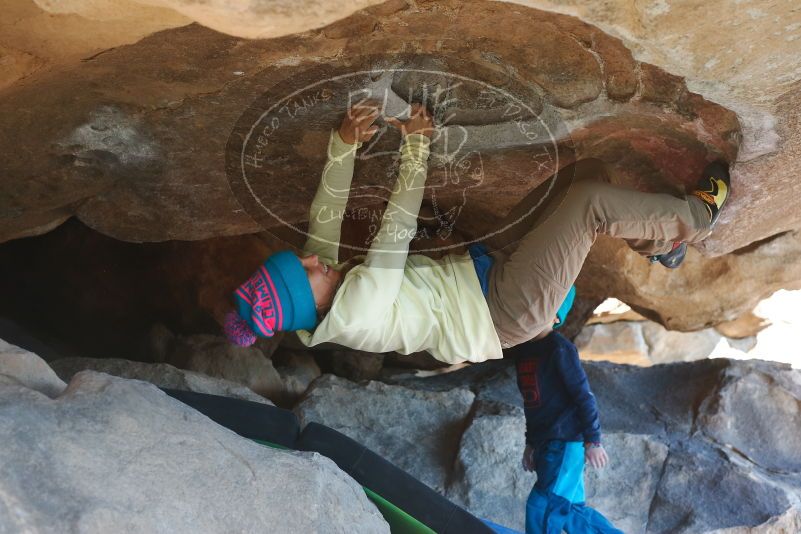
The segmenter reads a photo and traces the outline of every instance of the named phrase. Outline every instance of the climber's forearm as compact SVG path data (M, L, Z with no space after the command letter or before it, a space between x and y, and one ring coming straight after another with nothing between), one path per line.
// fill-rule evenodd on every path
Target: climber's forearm
M383 268L403 268L411 240L414 238L417 228L417 219L423 199L427 174L427 163L430 141L427 136L420 134L410 134L405 137L401 152L401 161L398 178L383 216L381 226L372 244L366 261L367 265Z
M343 141L337 131L331 131L327 152L327 160L318 189L312 202L309 215L309 235L303 250L310 254L317 254L322 260L337 264L341 227L348 200L354 169L356 151L361 143L348 144Z
M422 201L426 177L429 139L422 135L410 135L405 138L401 153L401 165L396 187L391 196L379 232L373 241L364 263L351 271L340 289L337 319L341 322L342 328L355 329L375 327L376 321L380 323L396 301L404 278L404 268L410 242L416 230L417 215Z

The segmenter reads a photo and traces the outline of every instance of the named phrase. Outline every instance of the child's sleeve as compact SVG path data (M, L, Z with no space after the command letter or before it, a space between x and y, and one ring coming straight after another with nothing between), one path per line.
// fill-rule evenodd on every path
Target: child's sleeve
M359 315L344 319L353 328L366 321L372 325L388 312L396 300L404 277L404 269L411 241L417 231L417 220L423 197L427 175L427 161L429 154L429 138L421 134L410 134L405 137L400 154L400 168L395 187L389 199L378 233L374 239L363 265L353 269L349 275L348 286L339 298L340 314L351 312Z
M311 205L309 217L309 234L303 249L307 254L317 254L324 263L334 264L338 263L338 254L341 235L341 226L348 200L354 171L355 153L362 143L348 144L343 141L337 131L333 130L330 136L327 151L327 160L321 180Z
M562 379L569 393L576 404L583 427L583 440L588 443L599 443L601 439L601 431L598 410L595 395L591 392L586 374L581 365L577 350L571 342L562 346L557 361Z

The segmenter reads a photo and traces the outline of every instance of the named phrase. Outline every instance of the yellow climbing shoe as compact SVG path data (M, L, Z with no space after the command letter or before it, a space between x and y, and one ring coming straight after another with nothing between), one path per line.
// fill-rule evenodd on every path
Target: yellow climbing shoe
M720 211L729 197L731 190L730 178L727 164L721 161L717 161L707 165L703 172L703 176L699 181L696 189L691 193L702 201L709 212L710 220L710 226L714 225L718 218Z

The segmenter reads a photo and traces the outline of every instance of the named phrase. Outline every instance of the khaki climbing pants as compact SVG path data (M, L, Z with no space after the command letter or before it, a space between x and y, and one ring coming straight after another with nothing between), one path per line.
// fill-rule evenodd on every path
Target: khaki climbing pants
M494 250L495 263L490 273L488 303L495 327L503 347L508 348L533 338L551 325L558 309L578 275L594 241L599 233L622 238L636 251L644 255L660 254L670 250L674 241L697 242L706 237L710 230L709 217L702 201L691 195L680 198L667 194L645 193L600 181L604 173L602 163L595 160L583 160L560 171L552 183L548 180L519 204L502 222L502 227L512 224L496 238L487 242ZM548 200L531 212L531 205L544 197ZM545 196L545 190L552 185L549 194Z

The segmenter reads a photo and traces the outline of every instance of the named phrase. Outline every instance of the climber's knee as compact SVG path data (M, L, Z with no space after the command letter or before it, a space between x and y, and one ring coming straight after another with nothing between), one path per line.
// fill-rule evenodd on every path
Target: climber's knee
M586 207L590 206L602 193L602 190L608 185L596 179L590 178L575 180L571 183L567 193L567 200L572 205L580 205Z

